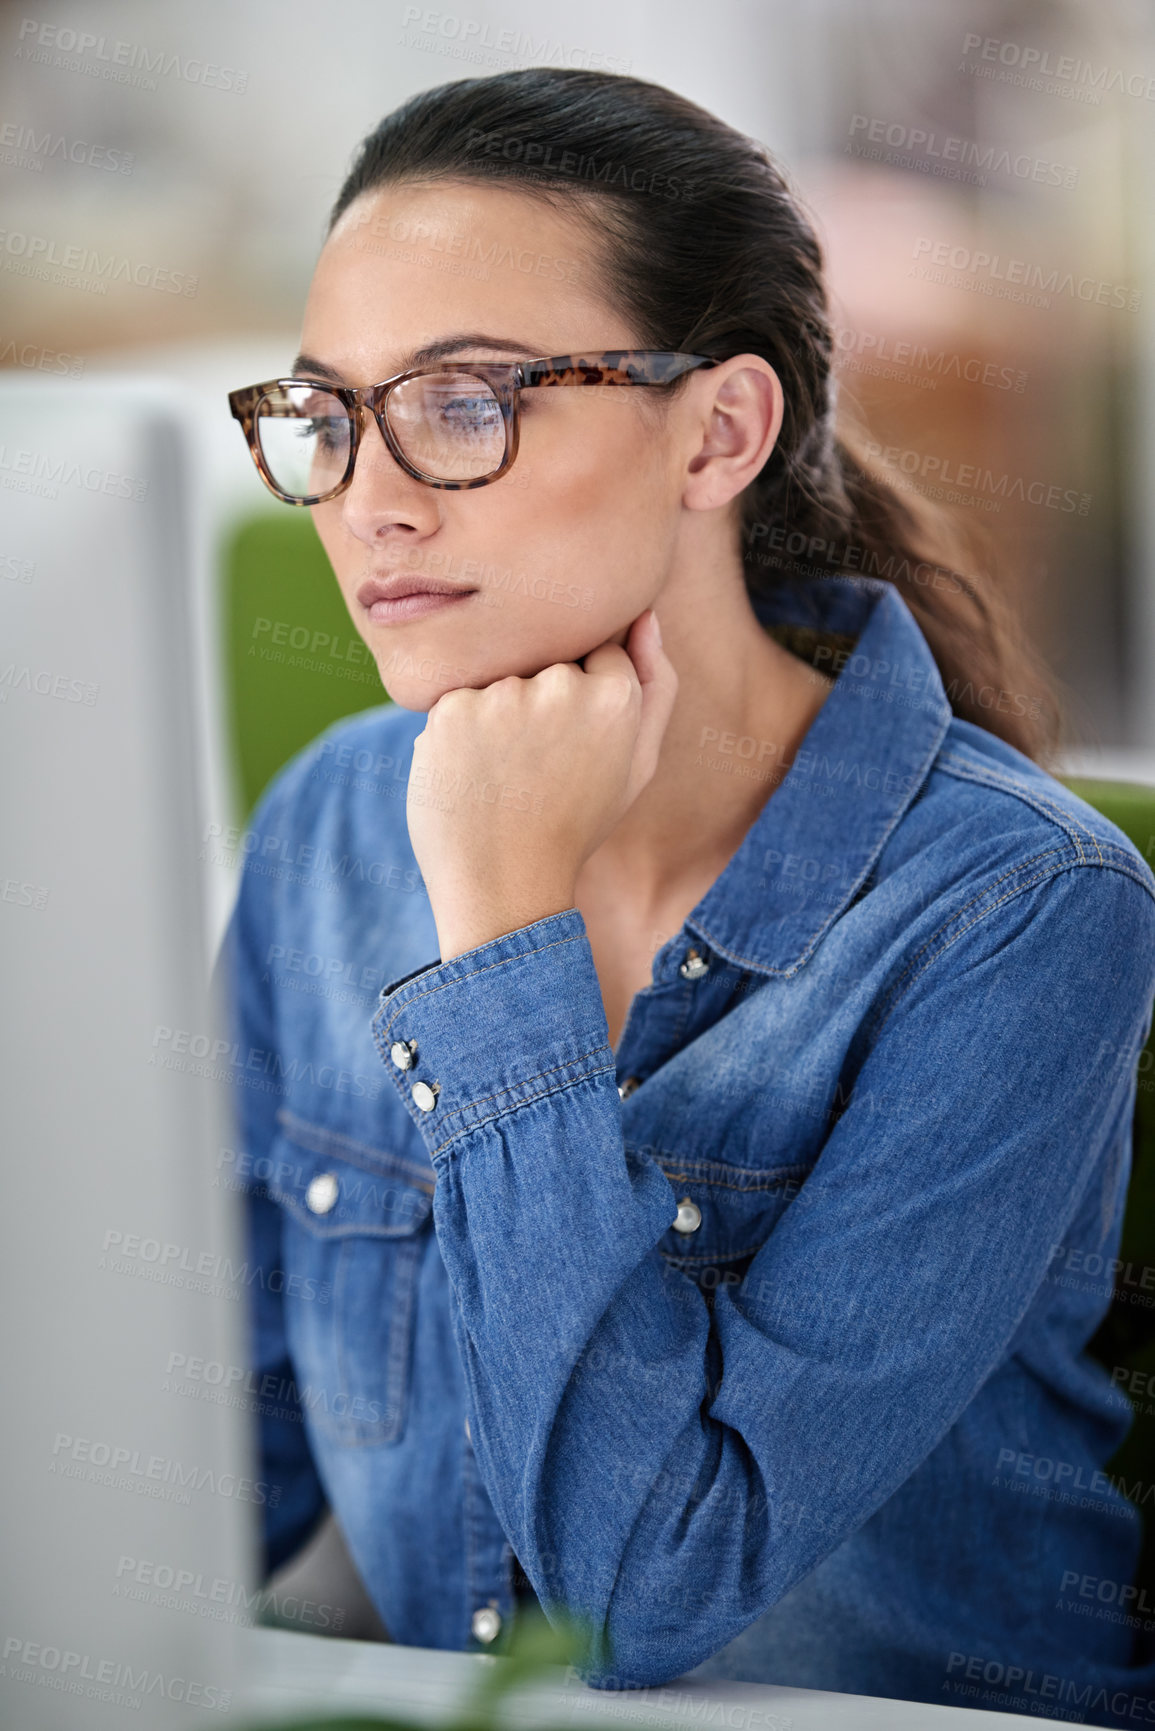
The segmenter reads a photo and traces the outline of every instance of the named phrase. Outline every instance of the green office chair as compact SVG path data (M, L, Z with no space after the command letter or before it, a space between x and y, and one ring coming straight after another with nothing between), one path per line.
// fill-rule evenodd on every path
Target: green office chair
M354 627L308 512L281 507L278 515L266 511L242 521L225 544L223 606L225 685L241 808L237 821L246 824L262 790L280 767L336 719L389 702L371 655Z
M1155 1481L1155 1088L1155 1030L1140 1056L1132 1137L1132 1164L1119 1257L1123 1267L1117 1277L1113 1304L1087 1347L1131 1397L1134 1419L1129 1435L1106 1467L1112 1478L1120 1479L1143 1513L1145 1538L1136 1584L1147 1589L1149 1599L1155 1598L1155 1524L1145 1499ZM1064 777L1065 784L1125 833L1146 861L1155 856L1155 788L1138 784Z
M283 509L244 520L227 545L224 567L227 674L232 729L243 807L240 822L246 822L262 789L279 767L335 719L389 701L372 660L353 627L308 513ZM1141 1056L1133 1134L1133 1162L1120 1255L1124 1267L1111 1308L1088 1349L1127 1388L1146 1389L1145 1376L1152 1373L1149 1397L1133 1397L1135 1420L1127 1439L1107 1467L1112 1476L1147 1487L1155 1483L1155 1288L1137 1284L1155 1277L1155 1161L1155 1033ZM1146 860L1155 856L1155 788L1120 782L1064 778L1067 785L1126 833ZM1155 1599L1155 1520L1145 1519L1146 1542L1139 1581Z

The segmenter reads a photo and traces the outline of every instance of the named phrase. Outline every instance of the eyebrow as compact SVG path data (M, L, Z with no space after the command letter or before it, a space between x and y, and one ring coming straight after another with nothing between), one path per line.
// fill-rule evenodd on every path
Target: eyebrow
M416 367L433 364L464 349L483 349L506 353L514 353L535 359L544 352L539 345L533 345L517 339L504 339L480 333L458 333L412 350L402 358L398 371L406 371ZM306 353L299 353L292 364L292 374L311 374L331 380L336 383L345 383L343 377L336 369Z

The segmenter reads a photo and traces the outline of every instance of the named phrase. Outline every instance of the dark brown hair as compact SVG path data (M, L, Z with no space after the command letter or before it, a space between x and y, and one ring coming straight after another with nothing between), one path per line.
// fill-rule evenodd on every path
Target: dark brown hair
M798 196L766 148L692 102L656 83L618 74L548 67L532 67L444 84L416 95L386 117L364 141L330 215L329 230L356 197L392 183L437 181L510 182L591 228L600 289L631 318L640 346L728 357L756 352L774 368L784 388L785 415L775 449L740 501L740 534L747 587L754 601L789 584L804 596L811 584L852 570L894 584L928 640L954 712L1042 761L1056 749L1062 720L1055 686L987 567L976 537L916 495L900 496L864 458L865 429L836 414L837 391L831 368L834 347L819 243ZM822 635L786 627L773 633L810 660ZM672 394L683 386L680 380L647 392Z

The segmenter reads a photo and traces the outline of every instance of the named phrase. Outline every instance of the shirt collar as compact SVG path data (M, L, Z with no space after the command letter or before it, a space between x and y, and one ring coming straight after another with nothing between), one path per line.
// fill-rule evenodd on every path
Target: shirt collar
M792 975L807 961L824 934L862 889L888 838L924 781L953 716L930 647L902 596L890 583L859 576L812 580L755 600L755 610L763 623L809 627L847 646L825 649L818 665L837 678L788 769L722 872L684 924L735 965L769 974ZM736 754L719 758L719 771L741 772L746 762Z

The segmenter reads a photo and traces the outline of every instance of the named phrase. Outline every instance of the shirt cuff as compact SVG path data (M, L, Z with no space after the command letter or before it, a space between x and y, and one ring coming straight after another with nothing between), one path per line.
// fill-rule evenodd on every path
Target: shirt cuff
M431 1157L444 1153L459 1136L521 1105L605 1071L616 1084L616 1065L592 953L581 912L571 907L413 974L384 992L372 1020L372 1037L407 1110L421 1131Z

